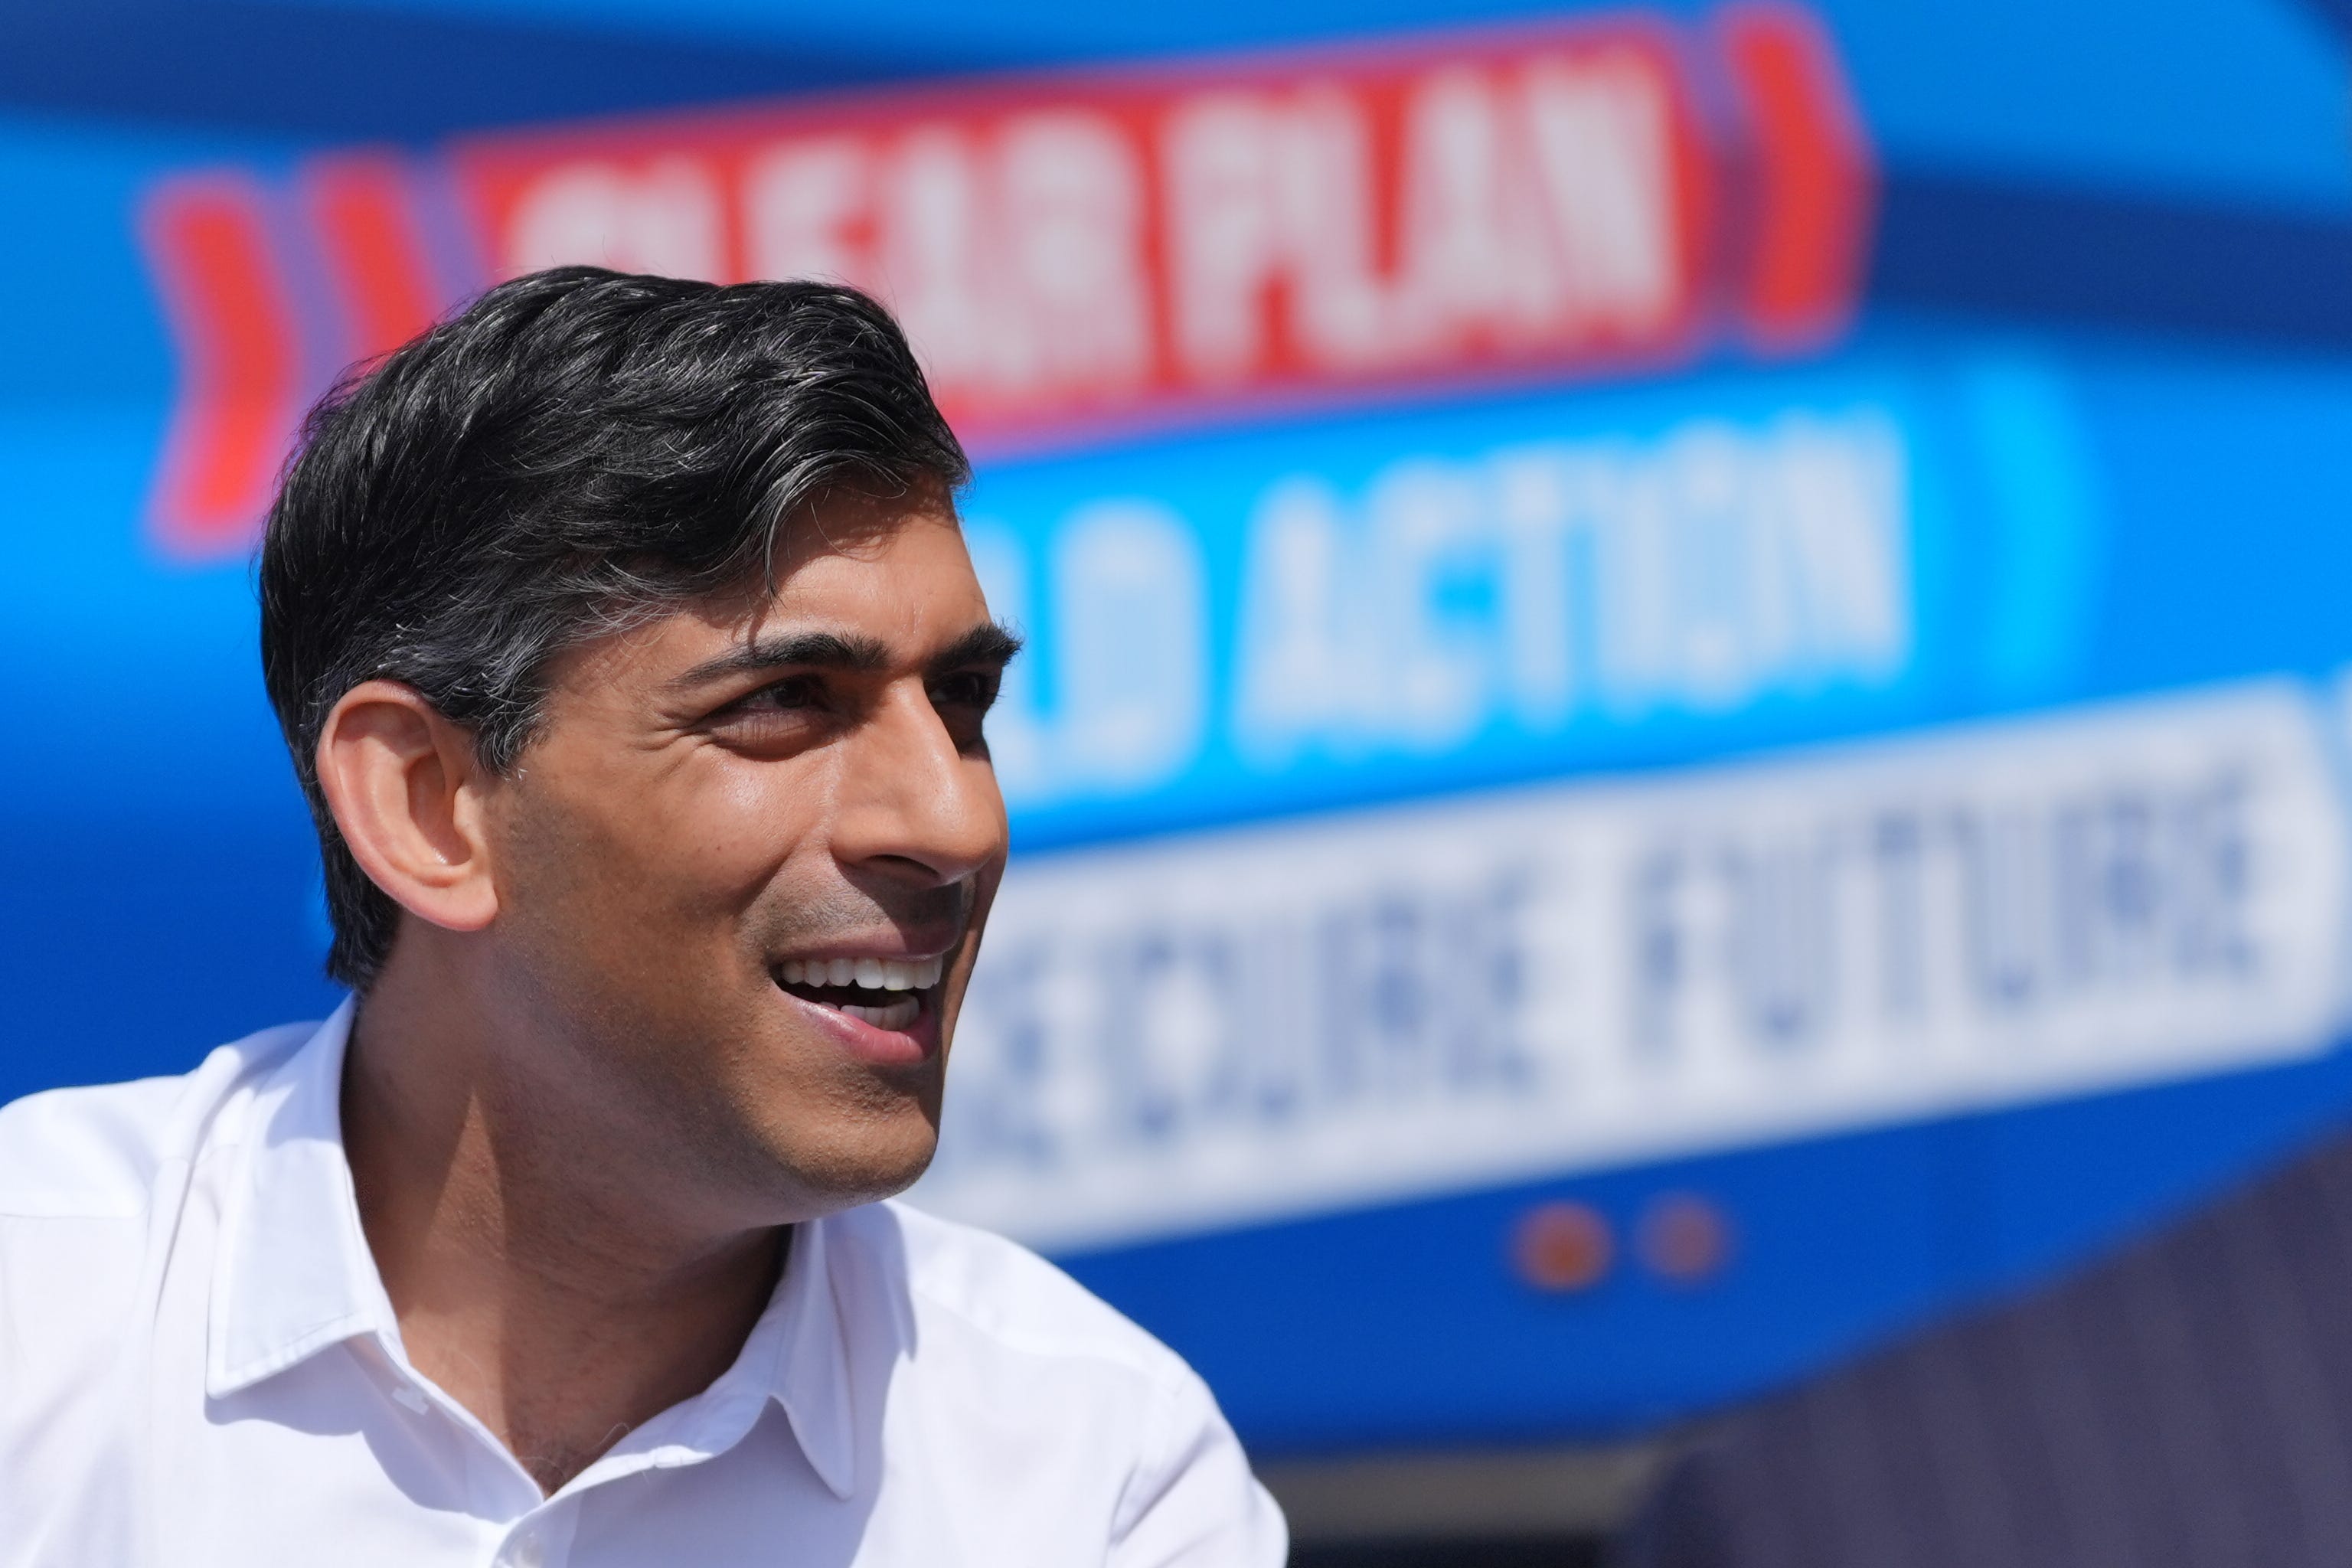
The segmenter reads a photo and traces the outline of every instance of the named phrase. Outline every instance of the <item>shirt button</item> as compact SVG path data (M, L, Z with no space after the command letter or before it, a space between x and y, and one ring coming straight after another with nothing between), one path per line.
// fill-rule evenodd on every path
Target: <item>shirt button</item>
M535 1537L525 1535L512 1541L506 1554L506 1561L513 1568L541 1568L544 1561L544 1549L540 1540Z

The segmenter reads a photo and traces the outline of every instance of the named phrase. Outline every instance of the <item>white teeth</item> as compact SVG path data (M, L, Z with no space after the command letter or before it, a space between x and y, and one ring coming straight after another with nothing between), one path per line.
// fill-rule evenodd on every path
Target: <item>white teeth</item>
M901 1029L912 1025L919 1012L920 1005L917 998L909 997L881 1006L870 1006L856 1005L842 1005L840 1012L883 1029Z
M784 960L780 965L777 973L782 984L843 986L854 984L867 989L903 992L926 990L940 982L947 960L942 956L920 960L851 959Z

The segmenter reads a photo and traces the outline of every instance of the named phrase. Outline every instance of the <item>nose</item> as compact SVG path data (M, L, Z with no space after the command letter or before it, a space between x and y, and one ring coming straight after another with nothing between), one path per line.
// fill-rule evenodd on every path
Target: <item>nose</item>
M896 681L843 749L843 775L837 782L832 846L836 860L920 886L944 886L968 879L1003 859L1007 845L1006 818L992 769L983 752L961 752L919 681Z

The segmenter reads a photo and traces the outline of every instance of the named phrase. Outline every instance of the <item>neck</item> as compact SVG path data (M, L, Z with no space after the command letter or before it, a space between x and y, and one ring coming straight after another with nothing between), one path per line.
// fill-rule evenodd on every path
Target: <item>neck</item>
M356 1018L342 1084L342 1127L364 1231L414 1364L497 1433L544 1491L554 1491L636 1425L708 1386L734 1359L774 1289L788 1231L705 1217L659 1157L635 1158L581 1096L518 1070L517 1064L559 1058L489 1037L501 1026L470 987L396 958L368 994Z

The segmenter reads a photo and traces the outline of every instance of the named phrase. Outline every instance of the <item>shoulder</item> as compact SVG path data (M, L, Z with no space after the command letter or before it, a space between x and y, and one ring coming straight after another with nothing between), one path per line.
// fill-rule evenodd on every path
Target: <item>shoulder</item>
M1090 1361L1126 1370L1156 1385L1171 1389L1196 1382L1189 1367L1173 1352L1049 1261L1012 1240L895 1202L869 1205L846 1216L857 1246L889 1246L903 1261L907 1289L919 1311L950 1318L1008 1352L1027 1356Z
M128 1218L145 1212L161 1172L175 1162L194 1160L225 1104L315 1032L315 1024L272 1028L215 1050L191 1073L108 1085L43 1091L0 1107L0 1219Z
M1267 1568L1286 1561L1286 1536L1278 1509L1251 1475L1246 1458L1204 1382L1177 1354L1054 1265L1014 1242L892 1201L836 1216L846 1270L890 1284L930 1373L916 1401L943 1424L934 1429L980 1451L1061 1456L1059 1462L1030 1467L1055 1478L1055 1506L1070 1513L1095 1478L1112 1565L1241 1564Z
M38 1093L0 1108L0 1466L20 1471L36 1458L76 1452L70 1435L99 1417L108 1368L121 1365L127 1333L145 1306L152 1315L166 1258L186 1238L191 1186L214 1151L236 1142L239 1107L258 1079L314 1031L298 1026L267 1033L216 1049L187 1075Z

